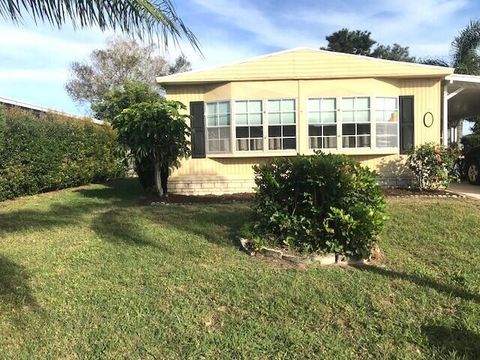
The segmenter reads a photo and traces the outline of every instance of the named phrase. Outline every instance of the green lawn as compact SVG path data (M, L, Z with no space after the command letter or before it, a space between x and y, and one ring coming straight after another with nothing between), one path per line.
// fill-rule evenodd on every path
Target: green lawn
M168 359L240 359L307 359L311 358L340 359L412 359L453 358L478 359L480 355L480 202L456 199L388 199L389 221L382 235L381 245L386 257L383 264L357 269L311 267L303 270L248 256L238 251L234 236L249 214L249 204L237 204L145 206L140 203L141 192L134 181L118 181L107 186L97 185L0 203L0 358L45 359L53 358Z

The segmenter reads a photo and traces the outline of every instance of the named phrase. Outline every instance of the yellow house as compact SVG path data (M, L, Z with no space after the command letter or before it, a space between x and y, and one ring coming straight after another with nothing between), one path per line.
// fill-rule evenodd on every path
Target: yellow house
M446 123L441 114L447 108L444 103L445 79L454 73L452 68L398 62L305 48L299 48L275 53L208 70L194 71L162 77L156 80L165 88L168 99L180 101L186 105L191 116L193 157L183 161L180 167L171 174L170 189L173 193L194 194L214 194L251 192L254 186L253 166L274 157L293 156L297 154L312 154L316 150L327 152L348 154L378 171L384 183L397 184L402 180L404 154L412 147L428 142L445 142Z

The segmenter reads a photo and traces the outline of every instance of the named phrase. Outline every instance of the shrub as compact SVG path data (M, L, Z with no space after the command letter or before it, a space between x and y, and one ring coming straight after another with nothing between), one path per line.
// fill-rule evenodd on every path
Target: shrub
M268 164L254 167L257 187L254 203L254 215L252 225L249 230L257 242L275 246L287 247L302 252L332 252L352 257L368 257L384 222L384 196L376 180L376 173L366 168L347 156L319 153L313 156L301 156L274 160Z
M90 121L73 119L51 114L37 116L30 112L16 109L2 110L2 119L0 127L0 200L85 184L96 181L101 181L121 176L123 169L122 162L123 158L118 149L115 132L108 126L93 125Z
M420 190L435 190L443 186L446 187L453 181L458 180L458 175L454 170L455 163L458 158L458 150L451 148L447 148L441 145L437 145L430 143L419 146L412 150L408 157L407 162L408 166L413 173L415 178L415 185Z
M470 134L462 137L460 141L464 148L464 152L466 153L468 151L472 148L478 146L480 146L480 134Z

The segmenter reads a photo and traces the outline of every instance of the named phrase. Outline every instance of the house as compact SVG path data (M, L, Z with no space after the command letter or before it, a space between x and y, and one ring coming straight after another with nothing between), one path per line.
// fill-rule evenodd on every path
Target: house
M168 99L180 101L186 105L191 116L192 140L192 157L186 160L171 174L170 187L171 192L187 194L221 194L253 191L254 181L252 166L264 162L273 157L293 156L297 154L313 154L315 150L347 154L379 172L383 183L395 185L405 181L404 155L413 147L427 142L444 143L448 142L448 109L449 101L459 97L468 85L478 90L480 83L458 75L453 75L454 69L450 68L392 61L306 48L299 48L266 55L233 64L206 70L188 72L157 78L158 83L164 87ZM460 110L456 109L454 116L459 116Z

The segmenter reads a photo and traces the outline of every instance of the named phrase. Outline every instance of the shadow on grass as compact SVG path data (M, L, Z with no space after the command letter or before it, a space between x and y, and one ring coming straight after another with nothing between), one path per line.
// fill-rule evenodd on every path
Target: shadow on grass
M450 328L443 326L436 326L428 325L426 326L422 326L422 332L426 335L429 346L438 350L443 354L453 355L454 354L463 358L475 360L479 359L480 355L480 335L466 329L460 328Z
M148 213L148 219L155 224L164 225L202 237L213 244L225 246L240 246L237 237L242 226L248 220L249 212L248 204L194 204L192 205L173 205L157 207L152 207L152 211Z
M372 265L366 265L364 266L356 266L357 269L373 273L394 279L398 279L405 280L420 286L427 287L446 294L461 298L465 300L472 301L480 303L480 294L470 293L462 288L442 283L427 277L421 277L416 275L394 271Z
M135 246L147 246L156 248L165 252L169 252L169 249L151 237L141 225L132 218L132 216L138 216L138 214L133 214L123 209L112 209L100 214L93 219L91 227L94 232L103 240L116 244L125 244Z
M33 308L38 308L38 305L35 299L32 295L29 283L29 276L25 268L17 264L4 256L0 255L0 303L8 306L9 305L16 309L21 309L27 306Z
M132 178L115 180L102 184L105 186L101 188L80 188L72 191L78 193L87 198L91 198L109 201L115 203L123 201L137 201L144 193L137 179Z

